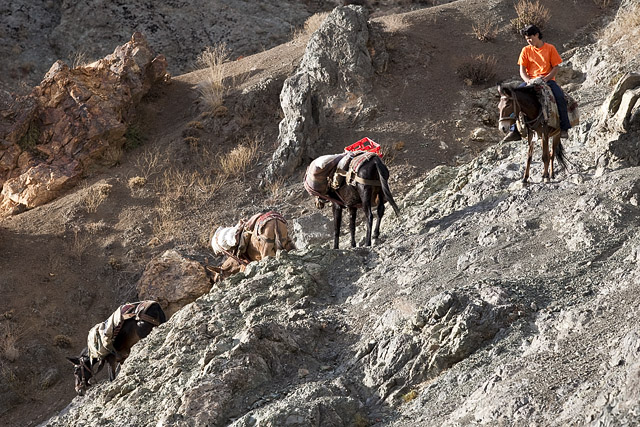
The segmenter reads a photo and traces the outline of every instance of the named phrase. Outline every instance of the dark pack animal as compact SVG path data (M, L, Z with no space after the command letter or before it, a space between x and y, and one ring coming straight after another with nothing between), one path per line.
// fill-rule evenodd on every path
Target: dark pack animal
M153 328L167 321L164 311L156 301L143 301L134 303L129 303L119 307L107 320L94 326L90 331L87 342L87 346L78 357L66 357L74 365L75 387L77 395L83 395L90 384L90 380L101 371L106 363L108 367L109 379L114 380L117 374L117 368L128 356L133 345L142 339L148 336Z
M542 176L545 181L555 178L554 158L566 169L566 161L560 137L560 129L550 127L545 120L542 107L534 86L517 87L500 84L497 88L501 98L498 106L499 112L499 129L505 133L509 131L510 127L516 123L521 113L524 117L524 121L527 127L528 151L522 182L527 184L533 152L533 132L537 134L542 146L542 158L544 166ZM551 144L548 143L551 137Z
M318 207L323 207L325 202L331 202L333 210L334 222L334 249L338 249L343 208L347 208L350 213L350 224L351 248L356 246L355 234L357 209L362 207L366 222L366 229L365 246L371 246L372 238L377 239L380 233L380 224L385 211L385 202L389 202L397 216L400 212L393 198L388 184L389 170L378 155L367 152L358 152L341 155L323 156L313 161L307 169L304 184L308 192L318 198L316 203ZM377 215L376 223L374 228L372 207L376 207Z

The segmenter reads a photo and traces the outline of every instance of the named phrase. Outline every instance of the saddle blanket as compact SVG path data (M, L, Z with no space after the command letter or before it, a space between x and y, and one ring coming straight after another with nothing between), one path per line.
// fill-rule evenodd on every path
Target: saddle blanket
M211 242L212 249L216 255L221 255L238 247L239 243L239 237L242 231L242 224L239 224L233 227L218 227L213 236Z
M343 153L343 154L321 156L314 160L308 167L305 176L304 184L310 194L316 193L326 195L329 189L329 181L336 170L341 159L348 155Z
M114 354L115 350L113 346L113 342L119 331L125 319L124 315L135 309L137 304L133 303L129 303L121 306L116 310L104 321L95 325L89 332L87 341L87 345L89 356L93 359L101 359L110 354Z
M540 102L542 106L543 115L546 122L551 128L559 129L560 120L557 105L555 98L551 89L548 85L534 80L532 84L536 90ZM578 104L576 100L565 92L563 91L567 105L567 108L570 125L573 127L579 125L579 115Z
M144 320L158 326L159 322L145 313L154 304L158 304L154 301L149 300L140 302L128 303L122 305L116 310L104 321L95 325L89 332L87 340L87 347L89 356L93 359L101 359L111 354L115 354L116 350L113 346L114 341L120 330L125 320L135 317L138 320Z

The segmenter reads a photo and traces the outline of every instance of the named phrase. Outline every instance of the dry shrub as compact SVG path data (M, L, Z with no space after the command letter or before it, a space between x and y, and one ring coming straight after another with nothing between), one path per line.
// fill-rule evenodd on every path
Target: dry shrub
M137 176L130 178L128 181L128 186L132 189L141 188L145 186L147 182L147 181L144 177L138 176Z
M284 190L284 178L279 178L271 182L266 183L264 187L268 195L266 202L269 205L276 205L278 201L282 199L283 194Z
M486 83L495 78L496 73L497 59L493 56L486 56L481 54L479 55L471 56L465 60L458 66L457 71L458 75L469 85L473 84L474 85Z
M10 362L12 362L18 359L20 355L20 353L17 347L18 335L13 328L8 325L4 324L0 324L0 357L1 357Z
M112 185L104 183L106 184L97 184L92 186L87 189L83 201L85 208L88 213L95 213L104 200L108 197L112 187Z
M156 174L161 164L161 157L158 149L154 149L152 150L145 150L143 154L136 158L135 164L140 174L140 177L146 181L152 176Z
M596 5L603 9L608 7L613 3L612 0L593 0Z
M219 169L219 173L225 176L244 176L250 167L254 164L258 157L258 152L259 142L257 138L252 139L246 138L244 141L225 155L219 157L218 161Z
M617 18L602 32L601 37L602 41L616 49L623 51L634 47L640 34L640 5L636 4L628 9L625 13L619 13Z
M72 346L72 342L71 338L65 335L59 334L61 335L56 335L54 338L54 346L61 348L71 348Z
M539 0L532 1L528 0L519 0L514 6L517 15L518 16L510 21L514 32L519 34L522 29L528 25L535 25L542 30L550 18L550 12L545 6L541 5Z
M108 166L114 166L119 164L122 158L124 151L121 147L112 145L105 149L102 155L102 159L104 163Z
M498 26L495 21L489 20L478 19L472 24L473 33L478 40L486 42L491 41L495 39L498 33Z
M84 233L80 233L77 228L74 232L74 238L71 246L71 250L73 254L76 258L81 265L82 263L82 257L90 246L92 242L92 238L88 234Z
M200 209L204 209L209 205L212 198L226 183L226 177L207 173L203 173L196 170L189 171L173 167L164 172L160 178L156 180L157 192L161 195L160 200L155 212L156 216L153 221L153 228L154 236L163 241L183 234L183 226L187 211L192 214Z
M212 47L208 47L197 57L197 63L201 68L206 70L205 77L198 87L202 99L212 112L222 105L228 89L224 85L224 79L223 64L228 60L229 54L225 43L221 43Z
M329 14L329 12L319 12L311 16L307 19L302 27L296 28L292 31L292 39L295 40L304 39L308 39L315 31L319 29L322 24Z

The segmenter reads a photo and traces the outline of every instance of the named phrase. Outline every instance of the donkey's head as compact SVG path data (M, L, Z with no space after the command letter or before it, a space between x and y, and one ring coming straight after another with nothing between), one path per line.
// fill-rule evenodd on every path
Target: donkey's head
M90 380L94 375L93 363L88 355L82 355L78 357L66 357L74 366L75 386L76 393L81 396L84 395L90 384Z

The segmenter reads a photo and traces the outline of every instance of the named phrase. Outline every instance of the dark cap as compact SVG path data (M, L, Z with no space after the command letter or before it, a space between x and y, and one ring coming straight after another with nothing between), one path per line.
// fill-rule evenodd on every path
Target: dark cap
M539 28L535 25L529 25L525 27L520 31L520 32L523 37L526 36L532 36L536 34L538 34L540 39L541 37L542 39L542 34Z

